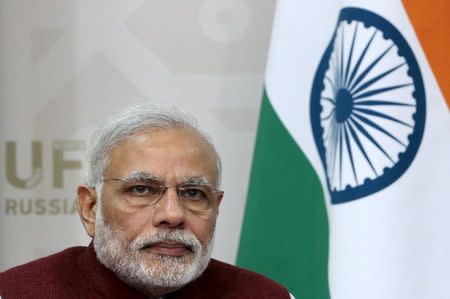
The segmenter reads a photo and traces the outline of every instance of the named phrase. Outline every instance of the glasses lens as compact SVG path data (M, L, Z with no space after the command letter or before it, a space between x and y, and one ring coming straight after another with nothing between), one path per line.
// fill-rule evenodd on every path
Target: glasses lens
M214 206L215 198L216 197L214 193L208 186L198 185L181 185L178 189L179 194L180 198L183 202L184 206L189 209L195 211L206 211L210 209Z
M130 206L140 207L153 204L157 202L161 196L164 190L160 183L153 181L148 180L144 181L134 180L127 180L122 182L121 190L126 201Z

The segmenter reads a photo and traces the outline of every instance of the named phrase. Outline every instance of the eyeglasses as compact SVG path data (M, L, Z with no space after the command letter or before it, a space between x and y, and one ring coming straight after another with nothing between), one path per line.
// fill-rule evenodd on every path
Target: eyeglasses
M111 178L103 178L101 182L107 182L112 181L118 183L115 190L120 193L128 205L137 208L141 208L155 204L160 200L168 188L176 188L178 196L185 208L195 212L207 212L216 207L219 196L223 195L224 191L220 190L214 189L208 184L183 183L178 185L168 186L157 180L151 179L133 179Z

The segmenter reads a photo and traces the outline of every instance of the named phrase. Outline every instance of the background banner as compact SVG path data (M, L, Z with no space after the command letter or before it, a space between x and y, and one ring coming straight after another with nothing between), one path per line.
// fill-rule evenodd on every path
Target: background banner
M196 117L201 127L212 137L223 160L223 189L225 193L218 222L215 247L213 255L234 264L242 219L262 88L263 75L275 1L248 0L244 1L201 0L185 1L164 0L158 1L110 1L6 0L0 2L0 209L0 270L55 252L68 246L85 245L89 242L74 207L76 186L84 180L85 173L84 154L89 136L99 122L125 105L146 100L161 104L174 105Z

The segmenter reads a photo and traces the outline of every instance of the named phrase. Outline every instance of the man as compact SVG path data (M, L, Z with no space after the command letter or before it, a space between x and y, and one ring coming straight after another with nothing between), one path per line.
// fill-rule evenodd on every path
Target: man
M88 247L73 247L61 252L0 273L0 295L4 299L25 298L290 298L289 293L285 288L258 274L211 259L216 220L224 191L218 190L221 168L220 159L213 145L206 136L197 129L192 119L175 110L157 108L144 104L127 109L100 126L92 137L88 152L88 177L86 185L80 185L77 190L77 205L79 214L86 231L93 241Z

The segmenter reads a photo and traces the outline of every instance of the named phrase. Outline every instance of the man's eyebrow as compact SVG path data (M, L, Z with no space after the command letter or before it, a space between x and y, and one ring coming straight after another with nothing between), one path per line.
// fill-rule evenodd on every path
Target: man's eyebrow
M159 182L162 184L165 182L159 177L158 176L146 171L133 171L125 177L124 176L123 180L130 181L152 181ZM202 176L195 176L193 177L186 177L181 180L181 184L198 185L207 186L211 188L213 188L213 186L206 177Z
M158 176L155 175L149 172L143 171L133 171L130 173L125 177L123 179L127 181L161 181Z
M191 177L185 178L182 182L182 184L199 185L204 185L208 186L212 188L212 184L210 183L206 177L199 176L197 177Z

